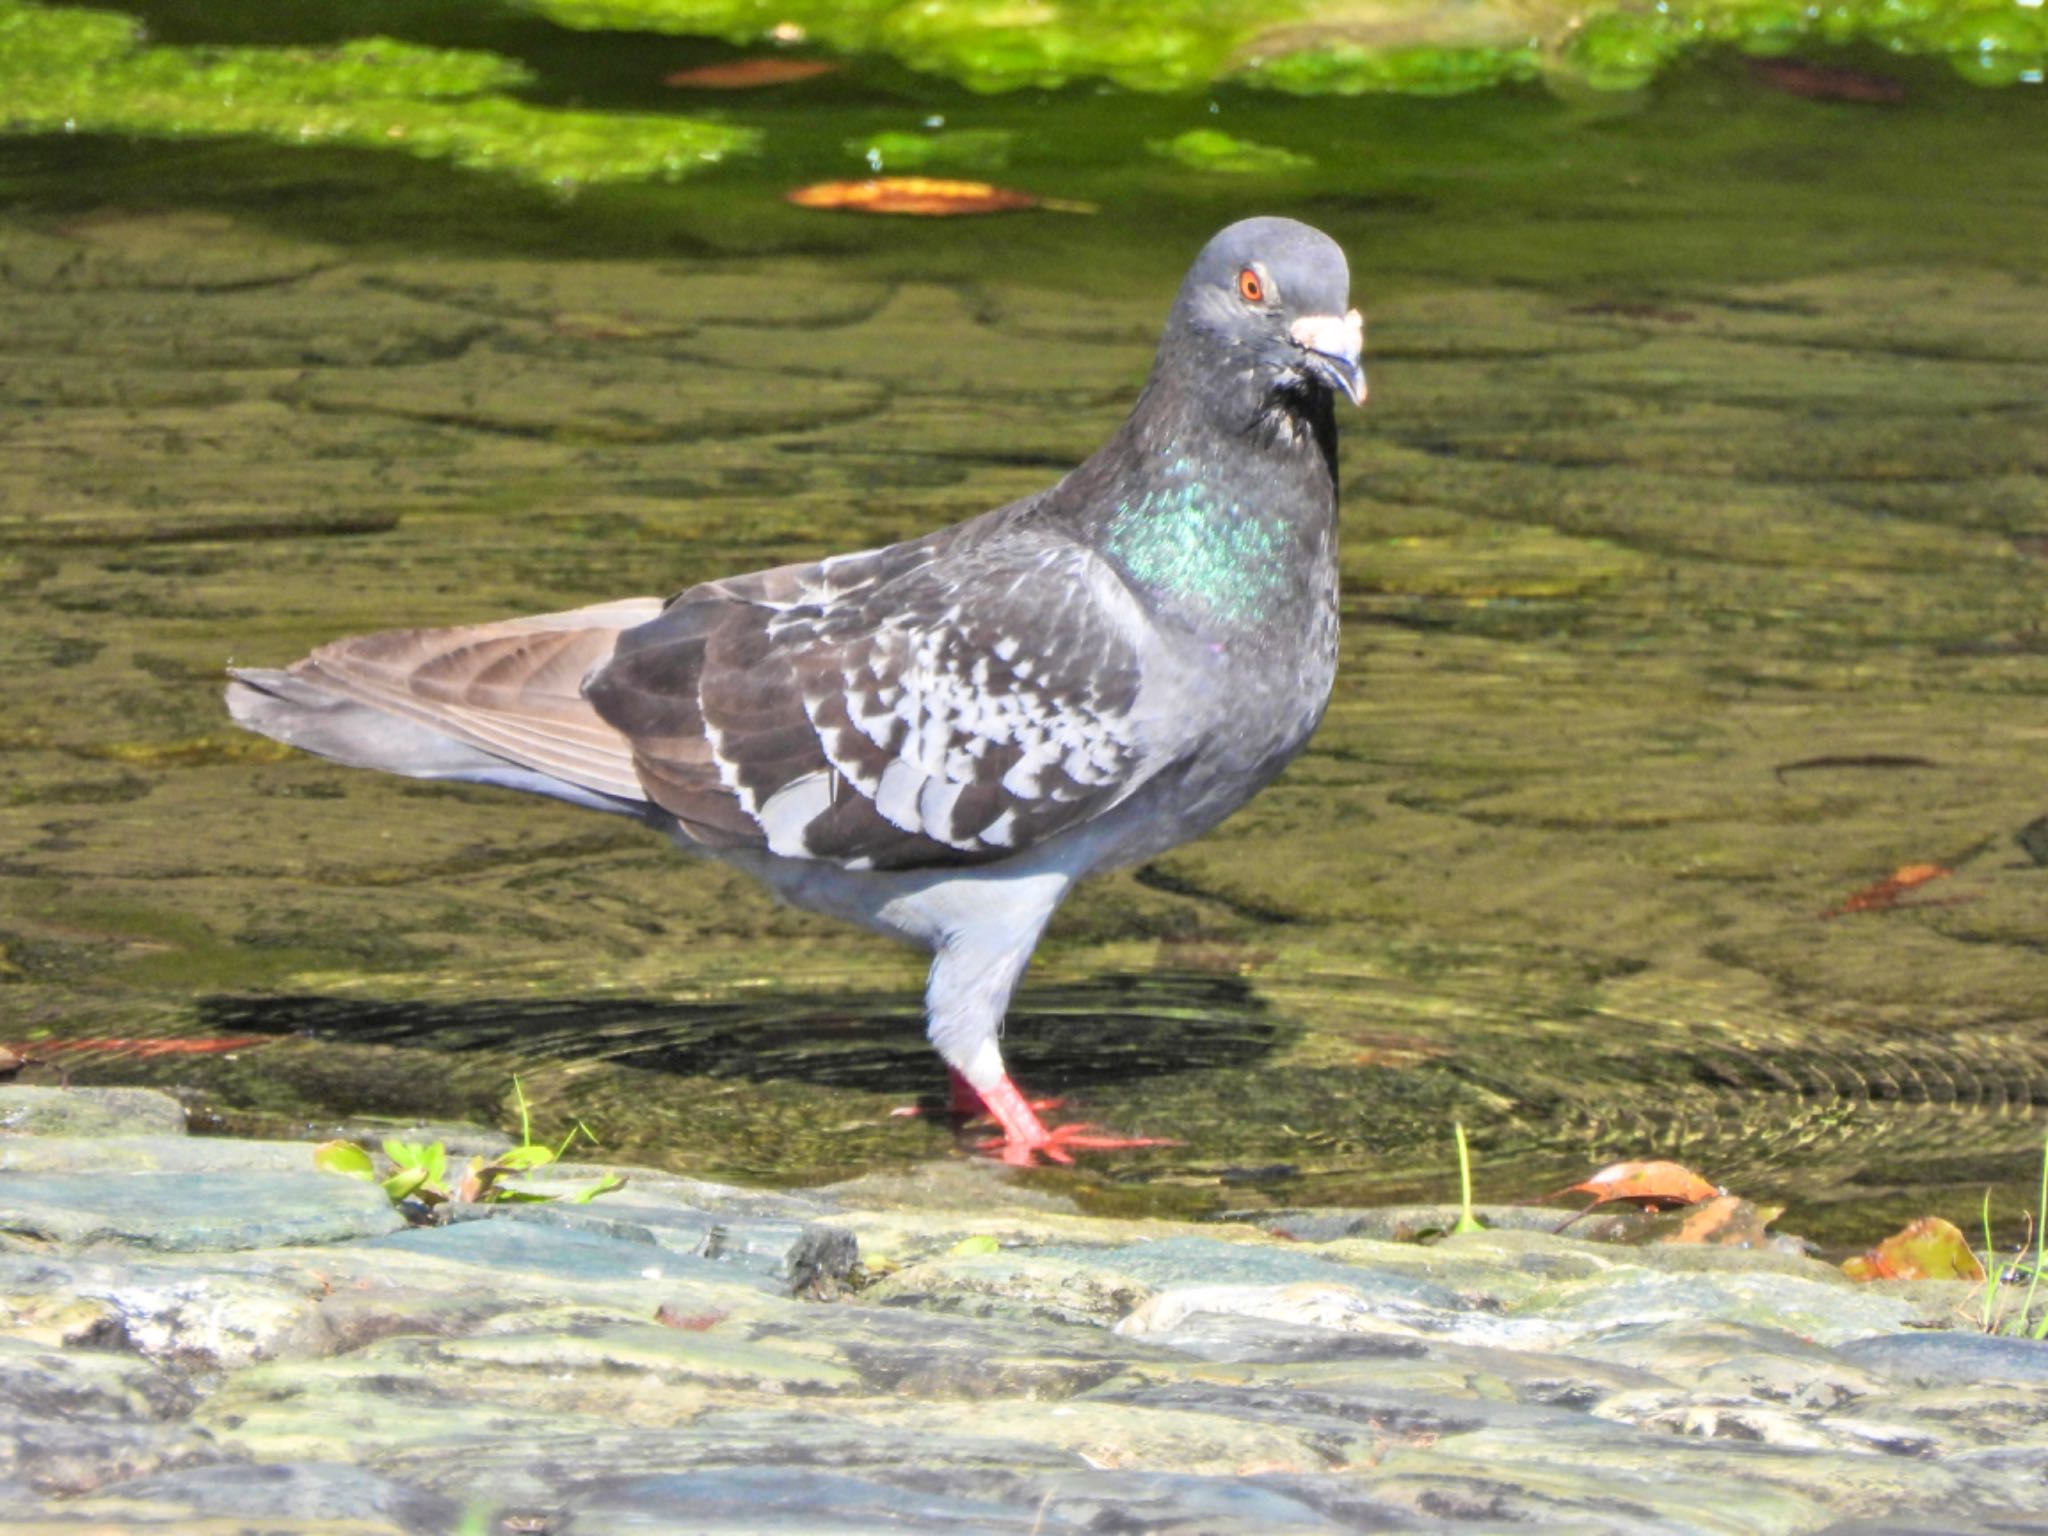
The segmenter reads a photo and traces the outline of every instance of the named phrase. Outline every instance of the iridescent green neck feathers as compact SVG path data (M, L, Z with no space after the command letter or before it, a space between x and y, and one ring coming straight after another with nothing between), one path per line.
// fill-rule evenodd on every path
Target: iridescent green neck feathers
M1257 509L1255 498L1240 498L1206 482L1189 459L1175 459L1160 483L1120 498L1108 522L1103 547L1135 580L1176 605L1195 605L1230 623L1256 623L1272 614L1294 576L1288 559L1294 535L1285 518Z

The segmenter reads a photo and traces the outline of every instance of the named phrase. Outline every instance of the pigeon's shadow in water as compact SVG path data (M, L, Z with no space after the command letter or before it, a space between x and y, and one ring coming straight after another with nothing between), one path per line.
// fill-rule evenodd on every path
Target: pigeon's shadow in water
M832 1087L898 1094L939 1072L913 1002L900 991L830 995L793 993L693 1002L628 997L432 1001L359 999L327 996L211 997L198 1001L200 1023L222 1033L299 1035L341 1043L389 1045L448 1052L498 1052L521 1061L595 1061L678 1076L795 1080ZM1158 972L1023 989L1004 1033L1004 1052L1020 1080L1066 1088L1252 1064L1288 1042L1297 1027L1278 1021L1246 982L1234 976Z

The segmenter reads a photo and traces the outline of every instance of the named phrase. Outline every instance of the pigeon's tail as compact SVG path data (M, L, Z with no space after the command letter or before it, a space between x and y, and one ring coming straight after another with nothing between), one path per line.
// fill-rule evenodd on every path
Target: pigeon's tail
M581 694L582 679L611 655L620 632L658 616L661 600L643 597L553 614L450 629L393 631L341 640L321 648L285 670L232 668L226 703L238 725L343 764L419 778L451 779L519 789L602 810L645 816L652 808L639 779L627 738L603 721Z

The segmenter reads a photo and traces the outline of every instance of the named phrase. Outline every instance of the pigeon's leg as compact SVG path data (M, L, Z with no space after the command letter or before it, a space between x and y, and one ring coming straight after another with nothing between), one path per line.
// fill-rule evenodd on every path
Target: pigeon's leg
M937 947L926 990L930 1038L950 1068L1002 1130L984 1147L1012 1165L1027 1166L1040 1158L1067 1164L1076 1150L1106 1150L1168 1144L1155 1139L1117 1137L1080 1123L1046 1128L1035 1110L1051 1106L1030 1102L1006 1072L998 1041L1008 1002L1027 965L1038 938L1064 890L1064 882L1038 910L1020 910L1022 902L990 915L994 920L953 929ZM957 1085L953 1103L961 1103Z
M992 1111L981 1095L958 1069L948 1066L949 1082L948 1111L960 1120L969 1120L992 1115ZM1034 1098L1026 1101L1030 1110L1042 1112L1060 1108L1063 1101L1057 1098Z

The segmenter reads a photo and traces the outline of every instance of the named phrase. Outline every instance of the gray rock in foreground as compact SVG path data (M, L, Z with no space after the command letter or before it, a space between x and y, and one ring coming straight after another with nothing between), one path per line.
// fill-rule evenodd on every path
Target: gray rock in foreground
M0 1174L0 1533L259 1532L283 1536L418 1536L455 1530L833 1535L881 1530L1253 1536L1349 1532L1573 1532L1576 1536L2037 1531L2048 1502L2048 1347L1964 1332L1979 1295L1965 1285L1862 1287L1799 1255L1601 1244L1539 1230L1486 1232L1425 1245L1383 1240L1412 1218L1291 1212L1292 1242L1253 1227L1085 1219L991 1166L957 1165L804 1195L732 1190L648 1172L593 1203L479 1207L440 1227L407 1227L371 1184L310 1172L310 1147L169 1137L116 1118L103 1136L13 1137Z

